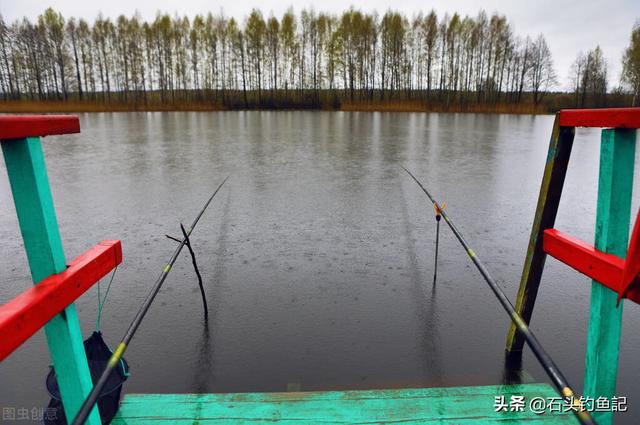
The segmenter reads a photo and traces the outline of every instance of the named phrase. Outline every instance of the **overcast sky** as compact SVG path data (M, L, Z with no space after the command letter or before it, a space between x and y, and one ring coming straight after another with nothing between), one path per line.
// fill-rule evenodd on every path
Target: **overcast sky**
M217 13L222 9L226 15L243 19L253 7L258 7L267 15L281 16L289 6L293 6L296 12L305 7L312 7L317 11L340 12L351 5L364 11L376 10L381 14L391 7L409 16L434 8L439 15L456 12L465 15L475 16L481 6L489 13L496 11L507 16L519 36L544 34L551 49L561 88L567 89L569 69L579 51L587 51L600 44L609 65L610 87L618 85L621 68L620 62L624 49L628 44L632 26L640 17L640 0L612 0L606 1L584 0L486 0L482 1L466 0L403 0L399 1L369 0L304 0L297 2L269 0L237 0L233 1L203 0L112 0L102 1L80 0L0 0L0 12L8 22L24 17L35 19L48 5L59 11L66 17L75 16L92 20L99 13L114 18L121 14L132 16L137 10L144 19L152 19L158 11L190 16L211 11Z

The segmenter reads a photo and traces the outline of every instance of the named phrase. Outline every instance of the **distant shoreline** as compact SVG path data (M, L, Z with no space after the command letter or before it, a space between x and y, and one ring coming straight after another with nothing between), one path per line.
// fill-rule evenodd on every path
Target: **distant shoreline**
M50 101L6 100L0 102L0 113L61 113L84 112L158 112L187 111L201 112L224 111L284 111L299 110L322 111L375 112L432 112L455 113L485 113L508 114L548 114L552 113L547 106L541 104L537 105L529 104L459 104L446 106L442 104L411 101L344 102L336 107L314 107L290 105L286 107L225 107L218 104L207 102L132 103L93 101Z

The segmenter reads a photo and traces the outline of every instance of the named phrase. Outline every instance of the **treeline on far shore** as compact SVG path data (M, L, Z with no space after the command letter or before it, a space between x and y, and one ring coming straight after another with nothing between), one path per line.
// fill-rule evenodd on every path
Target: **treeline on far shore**
M247 90L183 90L165 93L159 91L86 93L81 97L76 93L69 93L67 100L54 96L47 98L27 98L13 99L0 97L0 112L30 113L43 112L114 112L137 111L212 111L235 110L313 110L412 112L465 112L488 113L542 114L577 106L575 93L551 92L539 103L532 102L532 93L523 93L518 101L508 95L490 102L482 101L471 95L463 97L458 93L427 93L422 91L338 90L312 90ZM632 105L633 96L627 93L613 92L601 98L597 104L587 105L591 107L623 107Z
M634 106L640 99L640 23L629 29L631 36L622 58L623 74L610 76L606 54L598 45L586 52L566 52L576 57L570 69L557 71L544 34L519 34L503 14L480 11L474 16L455 14L438 15L434 9L411 17L391 9L383 14L369 13L351 8L337 14L304 9L297 14L291 9L281 16L265 15L257 8L238 20L221 12L187 17L158 12L156 19L144 20L138 15L111 18L100 15L92 20L68 17L48 7L38 18L5 22L0 14L0 110L26 111L101 110L199 110L274 109L479 111L486 112L547 112L568 107ZM558 87L566 87L570 93L553 92ZM557 76L568 75L568 85Z

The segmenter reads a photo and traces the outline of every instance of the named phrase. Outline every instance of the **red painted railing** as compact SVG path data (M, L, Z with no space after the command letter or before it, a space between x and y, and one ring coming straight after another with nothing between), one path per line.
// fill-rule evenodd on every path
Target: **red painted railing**
M555 229L545 229L543 236L543 251L582 273L599 282L619 294L619 298L626 297L640 304L640 213L639 211L630 243L626 261L614 255L604 253L597 250L591 245L563 233ZM559 126L564 127L583 127L636 129L640 128L640 108L606 108L602 109L570 109L559 111Z
M121 241L103 241L73 260L65 271L48 277L0 307L0 362L4 359L55 316L76 300L81 295L108 273L122 261Z
M620 258L612 254L601 252L591 245L566 234L555 229L545 229L543 237L543 250L548 254L607 287L620 295L619 299L625 297L640 304L640 210L635 223L626 259Z
M40 137L50 135L55 135L75 133L80 133L79 117L72 115L0 115L0 140L13 139L17 139L29 137Z
M607 108L603 109L569 109L560 111L560 118L559 125L565 127L585 127L608 128L624 128L635 129L640 128L640 108Z

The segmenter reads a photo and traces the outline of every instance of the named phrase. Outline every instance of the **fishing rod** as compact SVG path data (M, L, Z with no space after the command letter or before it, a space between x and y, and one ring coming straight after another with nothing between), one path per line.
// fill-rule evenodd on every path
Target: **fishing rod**
M194 220L191 225L186 231L183 238L164 267L160 275L151 289L126 332L125 335L109 359L106 367L99 379L83 403L71 425L80 425L85 422L99 396L100 392L107 382L111 374L118 364L129 344L150 307L155 297L161 288L179 255L196 225L218 192L231 176L227 176L209 198Z
M421 183L408 169L402 167L418 185L440 212L445 221L465 250L467 254L472 261L509 315L540 363L562 396L572 402L574 413L582 425L597 425L589 413L584 409L583 404L577 397L566 379L550 356L543 347L524 320L516 311L514 307L492 276L446 213L425 187Z

